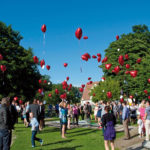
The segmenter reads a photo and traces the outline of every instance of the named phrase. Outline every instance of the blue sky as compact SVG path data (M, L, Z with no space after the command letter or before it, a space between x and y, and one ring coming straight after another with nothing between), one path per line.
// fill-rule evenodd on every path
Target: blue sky
M45 62L51 66L51 71L43 70L39 68L41 73L44 74L50 75L52 82L56 83L61 82L68 76L71 78L69 82L75 85L80 85L87 82L87 77L92 77L92 81L99 81L103 75L102 70L98 67L98 63L96 60L92 59L87 62L83 62L81 59L81 55L87 52L92 55L100 52L104 58L104 50L108 47L111 42L115 40L115 36L124 33L128 33L132 31L131 26L138 24L145 24L150 26L150 18L149 20L150 13L149 8L150 4L150 0L121 0L123 1L117 0L102 0L46 0L42 1L36 0L28 0L24 1L16 0L6 0L0 2L0 20L6 23L7 25L11 24L13 28L21 33L24 38L21 43L25 48L32 47L35 55L42 59L45 59ZM75 38L75 30L79 27L81 27L83 31L83 35L87 35L89 38L88 40L80 40L80 41ZM45 43L45 46L43 43L43 35L41 29L42 24L46 24L47 28ZM64 69L63 65L64 61L68 63L68 67ZM83 71L81 74L80 67L82 67Z

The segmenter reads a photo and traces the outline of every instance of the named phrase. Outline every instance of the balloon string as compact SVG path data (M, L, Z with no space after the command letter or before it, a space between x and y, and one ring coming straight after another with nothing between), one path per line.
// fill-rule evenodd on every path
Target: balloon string
M43 51L43 55L45 55L45 33L43 33L43 44L44 50Z

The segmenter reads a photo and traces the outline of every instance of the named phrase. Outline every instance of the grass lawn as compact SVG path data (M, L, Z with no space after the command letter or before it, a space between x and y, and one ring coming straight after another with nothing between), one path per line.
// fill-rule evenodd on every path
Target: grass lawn
M25 128L23 124L20 121L16 126L14 133L16 136L16 138L11 148L11 150L29 150L33 149L38 150L104 150L104 146L103 141L102 131L96 129L80 128L72 129L67 131L66 139L62 139L60 133L60 129L52 127L46 127L43 131L38 134L37 133L37 137L41 138L45 141L44 142L43 146L39 146L41 145L37 142L36 143L36 147L34 148L31 147L31 128ZM123 135L123 133L118 133L117 136L117 138Z

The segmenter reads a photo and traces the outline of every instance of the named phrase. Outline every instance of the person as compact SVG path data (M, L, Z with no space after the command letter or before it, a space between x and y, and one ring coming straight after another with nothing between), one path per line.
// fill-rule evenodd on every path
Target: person
M32 111L34 118L36 118L38 121L39 122L40 108L38 104L37 105L37 101L38 100L34 99L33 104L32 103L29 107L29 113L31 113Z
M41 146L43 145L43 140L39 138L36 137L37 132L39 128L39 126L38 128L39 124L37 120L34 116L33 112L30 113L30 120L31 118L30 122L31 120L30 124L32 128L31 127L32 134L31 139L32 147L35 147L35 140L39 142L40 142Z
M116 120L118 116L118 107L116 102L114 102L113 105L113 112L115 116Z
M97 117L96 115L97 119L98 117L98 123L99 127L97 128L101 129L102 128L101 123L101 115L102 109L100 104L98 107Z
M76 119L76 124L78 127L78 107L76 103L75 106L74 104L72 111L73 109L73 125L75 125L74 121L75 122L74 120Z
M86 104L80 106L80 112L82 120L84 120L85 111L84 113L84 111L85 105Z
M61 107L61 111L60 109L61 113L61 119L62 129L62 133L61 131L62 135L62 138L67 138L65 136L65 132L67 125L67 115L68 111L67 108L67 104L64 102L62 102Z
M11 136L10 133L12 129L12 123L11 119L12 121L11 115L9 109L9 104L10 106L9 99L11 98L6 97L4 99L3 97L1 101L0 114L0 150L10 150L11 139L10 136Z
M59 105L58 102L55 106L55 110L57 118L59 115ZM64 100L63 99L63 101L64 101Z
M118 115L120 124L124 123L122 121L122 115L123 107L121 102L119 102L118 105Z
M93 119L92 112L92 107L90 103L91 102L88 102L89 108L89 112L90 114L89 113L90 116L91 121Z
M131 123L132 121L134 125L135 123L137 118L135 117L137 116L136 112L136 108L135 103L132 103L131 108L130 106L131 115L130 113L131 121Z
M39 119L40 123L39 128L40 131L43 130L44 125L45 111L45 107L42 101L40 101L40 112Z
M95 104L94 113L95 121L97 121L97 117L98 107L98 103Z
M29 108L30 104L29 101L27 101L26 106L26 119L28 123L28 126L30 122L29 115Z
M139 109L139 114L141 119L143 123L143 133L145 136L145 104L143 103L141 103Z
M146 135L146 141L149 141L150 125L150 103L148 100L146 103L145 117L145 121Z
M90 120L90 109L88 103L89 102L86 102L85 109L85 113L87 122L91 121Z
M142 138L143 136L143 127L144 125L142 120L140 116L141 115L138 115L138 119L137 123L138 125L138 129L139 137Z
M105 109L105 113L102 118L102 125L104 128L104 138L105 150L109 150L109 142L110 140L111 149L114 150L115 150L114 141L116 137L116 133L115 129L116 119L113 113L110 113L110 108L109 106L105 106L104 111Z
M24 105L22 105L23 111L22 110L22 115L25 127L29 126L28 125L28 123L26 119L26 109Z
M128 127L129 121L129 107L128 109L127 104L125 100L122 104L123 105L123 109L122 116L123 124L125 135L126 136L125 140L129 140L130 139L130 135Z
M52 110L53 108L52 104L49 104L48 109L48 113L49 117L52 117Z
M72 119L73 113L72 108L69 103L67 106L68 112L68 116L67 114L68 118L68 123L67 128L70 129L71 117Z

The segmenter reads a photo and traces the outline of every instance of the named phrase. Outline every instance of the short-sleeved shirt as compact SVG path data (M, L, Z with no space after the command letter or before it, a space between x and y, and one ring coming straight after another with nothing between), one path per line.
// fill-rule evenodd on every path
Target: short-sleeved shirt
M147 107L145 111L147 115L146 120L150 120L150 107Z

